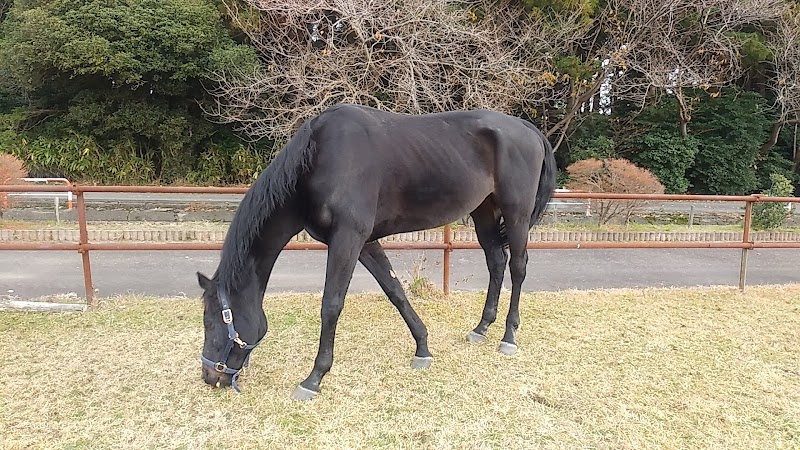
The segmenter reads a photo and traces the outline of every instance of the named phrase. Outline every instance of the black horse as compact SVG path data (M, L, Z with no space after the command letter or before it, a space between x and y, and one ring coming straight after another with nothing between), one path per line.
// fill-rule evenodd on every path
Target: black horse
M204 338L202 379L210 385L236 387L236 380L251 351L268 331L262 303L271 270L284 245L302 229L328 246L326 275L321 310L321 332L317 357L310 375L293 392L294 399L310 399L319 392L322 379L332 366L335 329L357 260L373 275L408 326L417 346L411 367L426 368L433 361L427 345L427 329L410 304L378 239L392 234L438 227L471 214L491 277L481 321L466 339L472 342L484 341L488 326L495 321L505 267L508 262L512 280L510 307L499 351L511 355L517 350L516 335L520 320L518 309L521 287L526 274L528 231L539 219L554 191L556 170L553 150L545 136L529 122L496 112L480 110L417 115L394 114L362 106L342 104L334 106L306 122L248 190L234 216L222 250L220 263L212 280L198 273L199 284L204 290Z

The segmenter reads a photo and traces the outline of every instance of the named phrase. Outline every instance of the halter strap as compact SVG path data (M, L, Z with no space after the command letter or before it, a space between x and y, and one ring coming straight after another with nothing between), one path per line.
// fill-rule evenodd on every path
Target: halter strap
M249 365L250 353L263 339L263 337L253 344L248 344L239 338L233 324L233 315L230 307L230 303L225 289L219 287L218 292L218 297L222 307L221 313L223 322L227 325L228 335L228 341L217 362L212 361L201 354L201 360L203 365L213 369L221 373L232 375L232 387L237 393L241 393L237 381L241 370ZM226 364L234 345L248 352L241 368L237 369L229 368Z

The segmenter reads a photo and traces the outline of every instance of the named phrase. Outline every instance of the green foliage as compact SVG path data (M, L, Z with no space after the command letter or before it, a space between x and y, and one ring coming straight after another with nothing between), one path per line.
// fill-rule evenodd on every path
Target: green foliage
M776 203L758 202L753 207L753 220L752 224L754 229L761 230L774 229L780 227L787 217L786 203ZM772 184L770 189L762 192L765 195L777 197L787 197L792 196L794 189L790 180L781 174L774 173L770 177Z
M677 103L673 97L664 97L657 104L644 108L640 113L635 109L628 110L622 109L623 119L614 122L619 124L614 131L620 140L618 152L626 155L640 166L649 170L658 177L668 193L684 193L691 187L686 172L694 163L698 151L696 138L692 136L684 138L680 135L677 112ZM623 120L632 116L633 120Z
M613 140L602 135L575 139L570 148L570 152L569 156L571 160L570 163L588 159L600 159L613 158L616 156L615 151L615 144Z
M773 186L772 175L779 174L794 183L797 177L792 171L792 161L777 151L780 149L774 149L766 155L759 155L756 161L757 166L756 175L757 173L758 191L764 191L768 190Z
M756 66L764 62L773 60L775 56L773 51L769 46L769 44L763 34L756 32L735 32L728 35L729 38L739 42L742 60L746 66Z
M0 114L5 100L9 107L22 105L21 98L26 98L25 108L17 108L12 120L7 113L0 122L0 144L9 147L39 174L61 174L77 180L85 179L107 183L180 182L203 163L201 155L209 149L227 145L225 151L234 154L241 149L251 149L232 136L230 128L209 124L198 105L205 100L204 84L212 83L207 76L233 66L248 72L259 63L251 47L235 43L225 28L218 5L212 0L112 1L43 0L17 2L0 28L0 75L6 74L5 82L0 79ZM245 166L257 166L249 153L238 153ZM236 174L221 173L221 179L240 179L245 168L238 168Z
M224 142L210 146L201 155L196 169L188 172L185 180L193 184L216 185L229 183L232 184L249 184L263 171L269 159L267 150L251 145L245 145L239 141L234 143L230 142Z
M590 114L580 122L561 148L567 151L560 150L557 154L561 164L567 166L580 160L592 158L600 159L617 157L616 148L617 144L614 140L612 129L608 116L599 114Z
M579 57L572 55L566 55L554 59L554 66L558 73L565 74L569 76L571 80L591 80L593 76L595 76L599 69L600 64L599 61L595 61L583 62Z
M732 90L716 98L707 95L700 101L692 122L691 132L698 140L698 150L695 163L689 174L690 182L698 192L727 195L738 195L753 192L757 186L755 167L759 150L767 139L772 122L769 108L765 99L755 92L740 92Z
M677 102L673 96L664 96L653 104L640 110L635 105L615 104L613 116L604 119L600 116L581 123L568 141L569 154L566 163L606 154L609 148L602 143L613 142L614 154L627 158L652 171L665 186L667 192L674 193L688 192L735 195L748 193L770 186L769 175L775 171L793 180L788 150L790 137L782 135L778 145L768 154L760 154L759 150L767 140L775 118L767 100L758 94L730 88L720 93L709 94L700 90L688 93L693 99L694 107L687 138L680 137Z
M135 149L131 147L117 146L110 149L102 150L91 137L77 133L69 136L53 137L45 132L31 141L23 140L15 150L15 154L25 161L27 167L34 173L59 175L74 180L89 178L101 183L116 184L141 184L153 180L154 169L151 161L136 154Z
M573 12L581 12L587 19L593 17L598 10L600 5L600 0L521 0L521 2L528 11L541 11L554 14L563 14Z
M42 82L59 80L63 72L73 77L83 75L99 75L115 85L127 85L133 88L145 87L157 93L177 94L188 87L180 82L204 76L210 70L219 69L212 64L232 59L217 53L230 55L236 47L220 24L220 15L212 3L201 0L174 0L168 1L146 0L140 2L55 0L27 10L13 9L4 26L9 44L5 56L31 83L31 88Z
M684 138L677 133L658 129L632 139L631 145L638 149L634 161L653 172L664 185L666 193L685 193L689 187L689 181L686 176L687 169L694 163L698 148L697 140L692 136Z

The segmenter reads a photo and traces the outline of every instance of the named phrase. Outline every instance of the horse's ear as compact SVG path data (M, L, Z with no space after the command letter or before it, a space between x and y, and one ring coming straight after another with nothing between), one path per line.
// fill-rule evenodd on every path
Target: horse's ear
M213 282L207 277L198 271L197 273L198 281L200 287L207 291L211 289L213 285Z

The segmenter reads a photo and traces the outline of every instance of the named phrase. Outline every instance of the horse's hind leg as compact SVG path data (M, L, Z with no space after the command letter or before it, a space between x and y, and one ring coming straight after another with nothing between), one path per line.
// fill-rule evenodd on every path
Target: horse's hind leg
M512 282L512 289L509 310L506 321L506 329L498 350L505 355L513 355L517 350L516 334L520 323L519 304L522 284L526 276L526 268L528 259L527 248L530 213L522 219L506 222L506 231L508 239L510 254L509 266Z
M401 284L397 278L383 249L378 242L370 242L365 245L361 252L359 259L364 267L370 272L379 284L391 302L397 309L406 323L416 343L416 351L411 364L412 368L419 369L429 367L432 361L432 357L428 349L427 339L428 335L427 329L408 301Z
M499 296L502 286L508 256L503 246L504 242L500 228L498 212L492 199L488 197L471 215L475 224L476 233L480 244L484 251L490 278L485 304L480 322L467 336L467 342L485 342L488 327L496 320Z

